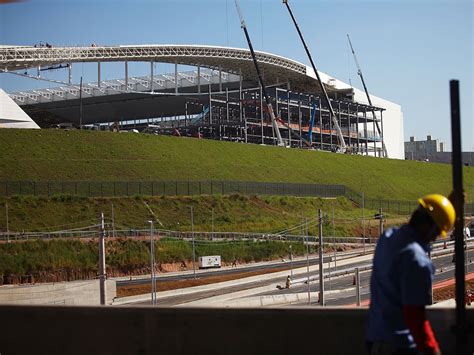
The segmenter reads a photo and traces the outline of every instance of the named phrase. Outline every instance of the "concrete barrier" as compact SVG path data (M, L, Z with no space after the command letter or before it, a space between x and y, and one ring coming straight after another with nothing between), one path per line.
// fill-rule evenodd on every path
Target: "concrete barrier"
M367 309L301 307L290 309L259 308L255 309L179 308L126 307L15 306L0 306L0 353L5 354L117 354L223 354L227 355L256 354L366 354L364 343ZM455 354L455 337L452 329L455 317L455 309L431 309L427 311L444 354ZM470 355L474 350L474 333L468 335ZM467 310L467 318L471 325L474 321L474 310Z
M21 304L30 305L53 304L76 305L100 305L99 290L99 280L89 280L87 281L80 281L53 283L35 284L9 285L0 286L0 304ZM106 291L107 303L111 304L116 295L116 282L112 280L106 280Z

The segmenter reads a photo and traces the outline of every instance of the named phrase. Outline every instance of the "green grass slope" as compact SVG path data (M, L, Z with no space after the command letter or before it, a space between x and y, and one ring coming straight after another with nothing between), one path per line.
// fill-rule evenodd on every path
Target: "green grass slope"
M149 230L148 220L157 218L156 228L186 231L191 231L190 205L194 208L194 227L196 231L212 231L212 224L215 232L250 232L273 233L301 224L304 218L311 220L309 232L312 236L318 233L315 221L318 208L331 216L333 207L335 212L335 236L350 236L359 235L362 227L361 211L345 198L330 199L269 196L248 196L233 194L228 196L167 197L93 198L61 196L51 198L18 196L0 201L0 210L5 211L5 203L8 203L9 230L19 232L26 231L51 231L78 228L97 224L99 214L103 212L107 221L111 222L112 204L114 211L114 222L117 230L141 229ZM332 235L331 218L325 218L324 223L324 235ZM6 231L6 213L0 213L0 231ZM365 217L373 215L377 211L365 210ZM301 228L289 232L295 234L302 234ZM371 220L371 223L375 229L379 221Z
M390 199L414 199L429 192L449 193L451 186L451 169L449 165L345 155L314 151L194 139L127 133L49 130L19 130L5 129L0 131L0 180L23 180L46 181L77 180L106 181L171 180L226 180L336 184L343 184L356 191L364 191L367 197ZM464 168L466 187L474 183L474 167Z

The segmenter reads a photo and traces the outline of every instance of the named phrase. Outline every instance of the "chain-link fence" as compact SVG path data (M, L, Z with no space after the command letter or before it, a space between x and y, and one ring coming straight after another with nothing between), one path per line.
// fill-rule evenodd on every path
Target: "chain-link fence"
M409 214L417 207L417 201L387 200L365 198L363 202L362 194L351 190L343 185L333 185L286 183L231 181L136 181L120 182L62 181L40 182L30 181L2 181L0 185L0 196L9 197L19 195L28 196L44 196L48 197L70 195L89 197L155 196L206 195L223 195L235 193L248 194L311 197L333 197L346 196L361 208L363 204L366 209L377 210L381 209L386 212L401 214ZM465 215L474 215L474 202L468 202L465 206Z
M143 195L152 196L204 195L227 194L237 193L248 194L304 196L331 197L345 196L347 188L343 185L329 185L286 183L254 182L230 181L154 181L122 182L90 182L86 181L68 182L64 181L54 182L14 181L0 183L0 196L7 197L17 195L44 196L73 195L89 197L114 197Z

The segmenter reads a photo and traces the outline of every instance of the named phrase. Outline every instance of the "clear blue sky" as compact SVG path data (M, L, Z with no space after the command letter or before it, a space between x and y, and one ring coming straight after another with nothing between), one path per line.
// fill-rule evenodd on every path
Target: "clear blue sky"
M473 67L473 26L474 8L471 0L398 0L349 1L325 0L317 1L289 0L292 8L309 45L319 70L346 82L350 79L355 87L362 88L347 44L346 33L350 34L370 92L401 105L404 113L405 139L412 135L423 140L427 134L446 142L450 148L449 99L449 80L455 78L461 80L462 108L463 150L474 150ZM54 45L127 44L208 44L247 48L234 5L232 0L173 1L167 0L132 1L48 0L32 0L0 6L0 44L31 45L44 40ZM255 48L294 59L305 64L309 63L286 9L280 0L241 0L241 6ZM0 74L0 87L9 92L48 85L42 82L25 79L6 74ZM89 81L96 81L95 66L80 64L74 68L75 81L81 74ZM103 79L123 77L123 67L113 63L103 68ZM130 75L145 75L147 67L135 63L130 69ZM50 77L65 80L66 72L44 74ZM159 72L172 71L170 67L162 65Z

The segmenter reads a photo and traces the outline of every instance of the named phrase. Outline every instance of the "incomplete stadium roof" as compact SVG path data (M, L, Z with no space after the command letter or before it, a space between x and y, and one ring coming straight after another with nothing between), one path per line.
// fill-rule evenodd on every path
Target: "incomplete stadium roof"
M214 69L219 69L225 72L237 74L242 74L243 78L255 78L256 74L249 49L245 49L213 46L191 45L128 45L126 46L101 46L79 47L54 47L50 48L42 47L12 47L0 48L0 70L6 72L64 63L92 62L131 61L148 61L198 66ZM312 69L301 63L281 56L263 52L256 52L257 57L267 81L271 83L280 82L289 82L293 88L308 91L318 89Z

